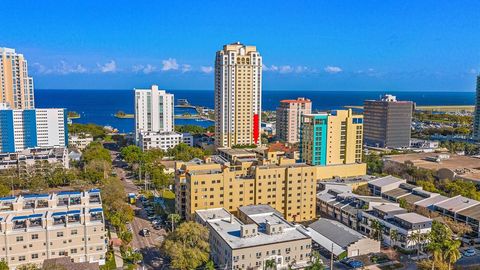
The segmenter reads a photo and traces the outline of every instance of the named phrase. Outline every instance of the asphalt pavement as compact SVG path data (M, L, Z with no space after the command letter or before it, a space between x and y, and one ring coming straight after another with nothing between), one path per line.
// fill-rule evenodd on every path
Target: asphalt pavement
M164 261L158 248L161 244L165 235L165 230L155 230L149 220L141 202L137 200L136 205L131 205L135 212L135 217L130 225L132 229L133 238L131 244L132 248L142 253L143 257L143 264L138 267L138 269L160 269L165 268L163 263ZM133 193L138 194L140 190L133 182L130 176L122 167L127 164L116 158L117 152L111 150L113 168L122 181L126 193ZM150 231L150 236L145 237L139 234L144 227Z

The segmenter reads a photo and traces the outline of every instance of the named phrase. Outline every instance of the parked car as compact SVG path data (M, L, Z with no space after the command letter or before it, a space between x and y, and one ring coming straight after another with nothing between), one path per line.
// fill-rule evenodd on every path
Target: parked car
M143 237L147 237L150 236L150 232L147 228L143 228L140 232L140 235L145 236Z
M467 249L463 252L463 255L466 257L471 257L476 255L476 250L473 248L469 248Z
M349 260L351 261L347 261L347 265L354 269L361 268L365 265L360 261L354 260Z

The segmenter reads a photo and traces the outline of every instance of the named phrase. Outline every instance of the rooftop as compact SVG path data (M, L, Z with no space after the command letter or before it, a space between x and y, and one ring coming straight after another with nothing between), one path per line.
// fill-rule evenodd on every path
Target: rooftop
M383 204L381 205L373 206L373 209L375 209L388 214L389 213L397 211L406 211L405 209L395 205L391 204Z
M411 212L413 213L408 213L398 214L394 216L397 218L406 221L412 224L427 222L432 221L431 219L418 214Z
M441 195L437 194L436 196L433 196L429 198L415 202L415 205L423 207L429 207L433 205L449 199L448 197Z
M252 247L277 243L282 242L287 242L291 241L309 239L310 237L298 230L295 226L288 222L276 213L267 213L265 214L255 214L249 217L255 221L258 230L256 234L248 237L241 237L241 230L244 223L236 217L220 219L214 219L207 221L210 229L215 231L232 249L236 249ZM271 234L267 234L266 227L266 223L279 225L279 224L283 225L281 232Z
M349 245L361 239L366 238L362 234L348 227L337 221L322 218L311 224L310 224L309 228L314 231L329 239L329 240L342 247L345 248Z
M261 205L253 205L243 206L238 208L240 212L244 213L244 214L249 216L254 215L263 214L267 214L276 213L281 216L281 214L276 210L269 205L259 204Z
M369 181L369 184L381 187L396 183L405 183L406 181L406 180L389 175L389 176L382 177L374 180Z
M195 211L197 216L204 222L206 222L210 220L230 218L231 214L226 210L223 208L211 208L213 209L197 210Z
M480 208L480 202L475 200L471 199L459 195L454 197L453 197L444 201L438 202L440 203L435 204L435 206L453 212L457 212L468 208L474 206L479 206Z
M480 207L478 206L473 206L459 212L458 213L458 214L472 218L478 221L480 221Z

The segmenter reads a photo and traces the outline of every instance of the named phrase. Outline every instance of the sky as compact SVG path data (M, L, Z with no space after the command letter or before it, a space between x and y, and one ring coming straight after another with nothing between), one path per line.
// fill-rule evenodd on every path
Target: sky
M0 47L10 47L25 55L29 64L29 74L34 77L35 89L129 89L147 87L154 83L165 89L188 89L197 90L213 89L213 68L215 53L225 44L239 41L248 45L255 45L263 58L263 90L384 91L475 91L475 77L480 71L480 1L474 0L445 1L441 0L403 1L378 0L298 1L188 1L137 1L118 0L112 1L74 0L1 0L2 9L8 10L8 16L0 16Z

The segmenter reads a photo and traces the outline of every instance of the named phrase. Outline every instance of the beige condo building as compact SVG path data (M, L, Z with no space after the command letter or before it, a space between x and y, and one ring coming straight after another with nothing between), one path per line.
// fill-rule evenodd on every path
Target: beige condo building
M6 197L0 198L0 259L6 261L12 270L20 265L30 263L41 265L45 259L52 259L69 256L75 262L84 262L97 263L101 265L105 264L106 242L106 236L105 225L100 194L100 190L92 190L84 192L74 191L61 192L52 194L36 194Z
M231 147L236 145L260 144L261 103L262 83L262 58L257 50L255 46L247 46L238 42L233 44L225 45L222 50L216 52L215 69L215 142L217 147Z
M282 155L277 155L257 153L253 150L237 149L218 149L218 155L208 157L204 160L197 159L189 162L176 164L175 182L176 198L176 211L190 221L196 210L201 210L215 208L224 208L235 214L238 208L244 206L262 204L269 205L281 213L289 221L302 221L311 220L316 217L315 208L315 201L317 174L316 168L302 163L295 163L294 159L286 158Z
M284 100L280 101L280 105L277 109L276 116L276 129L277 137L281 140L288 143L298 143L300 139L300 135L301 119L302 115L307 114L311 114L312 106L312 102L308 99L302 98L298 98L293 100Z
M33 79L28 76L28 68L27 61L22 54L16 53L14 49L6 48L0 48L0 103L6 103L11 109L30 109L34 108L34 92Z

